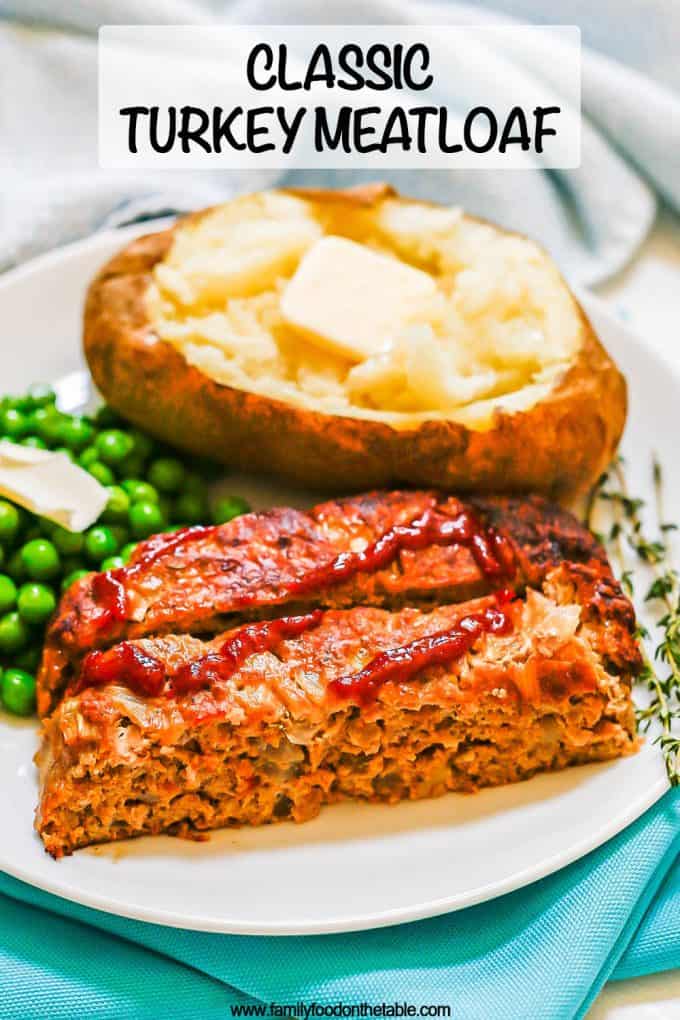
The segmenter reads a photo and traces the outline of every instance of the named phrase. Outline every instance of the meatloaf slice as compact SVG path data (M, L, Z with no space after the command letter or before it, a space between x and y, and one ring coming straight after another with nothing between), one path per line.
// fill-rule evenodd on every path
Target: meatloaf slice
M606 564L606 556L587 530L569 513L539 497L472 500L465 504L453 497L426 491L377 492L322 504L307 512L279 509L245 515L217 528L195 528L187 541L175 544L159 536L141 545L123 575L127 603L117 619L108 618L101 593L101 575L88 575L66 592L49 630L38 678L38 709L42 716L51 710L78 669L84 653L94 648L104 648L122 640L166 633L216 633L241 620L269 616L310 604L325 607L431 605L435 602L462 601L490 592L497 583L482 571L472 549L460 543L402 550L380 570L358 572L342 582L303 593L290 590L308 573L374 543L396 526L406 526L429 511L452 520L457 514L472 512L484 527L491 526L504 536L517 563L514 584L540 586L548 569L562 561Z
M430 610L363 607L319 612L307 630L260 652L247 651L232 660L232 671L210 673L210 684L188 691L180 681L192 664L209 662L243 641L243 627L210 640L181 633L129 640L89 659L50 718L44 721L39 763L42 787L36 825L48 851L56 858L88 844L159 832L186 834L226 826L313 818L324 804L348 798L393 802L506 783L572 764L610 759L636 749L635 724L630 692L631 679L641 666L628 603L605 568L593 564L577 568L566 562L546 571L542 585L503 607L507 626L470 632L462 653L442 661L414 659L413 648L436 647L435 635L464 632L467 622L501 611L495 595ZM369 695L353 683L386 654L398 661L393 649L410 649L411 673L389 672ZM143 696L127 684L130 672L108 673L102 664L129 661L153 666L155 694Z

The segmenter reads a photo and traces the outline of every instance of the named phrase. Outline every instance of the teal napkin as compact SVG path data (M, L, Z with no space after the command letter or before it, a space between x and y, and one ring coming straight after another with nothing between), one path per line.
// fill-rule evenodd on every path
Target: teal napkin
M680 966L680 791L671 791L655 806L611 842L557 873L519 891L475 907L422 922L354 934L287 938L243 937L190 932L122 919L70 903L0 874L0 1018L140 1018L229 1017L234 1006L271 1002L337 1004L408 1002L413 1005L450 1005L454 1019L570 1020L583 1015L605 982Z

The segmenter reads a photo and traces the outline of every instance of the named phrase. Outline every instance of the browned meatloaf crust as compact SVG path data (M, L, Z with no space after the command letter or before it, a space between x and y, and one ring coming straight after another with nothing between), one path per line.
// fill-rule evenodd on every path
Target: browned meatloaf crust
M452 629L499 603L468 550L450 546L400 554L392 566L310 599L324 608L311 630L279 641L273 649L248 655L233 672L186 694L172 687L184 666L209 659L240 633L234 590L245 588L255 596L254 609L275 605L282 578L381 536L396 519L407 522L435 495L427 493L374 494L316 508L307 515L289 510L250 515L215 530L178 556L157 560L147 576L135 577L135 605L145 609L98 643L112 646L98 658L113 661L123 652L154 662L162 685L154 696L142 696L117 675L103 686L77 688L95 604L88 578L68 594L52 627L52 647L63 654L62 675L51 688L58 705L44 723L40 752L41 793L36 826L49 852L57 857L87 844L158 832L186 834L224 826L313 818L323 804L349 798L393 802L521 780L539 771L621 756L637 747L630 684L641 666L632 607L614 578L601 547L571 515L538 499L475 501L476 513L511 540L519 564L515 581L520 596L505 609L511 626L502 633L478 633L458 658L426 665L409 676L387 678L370 699L338 691L337 678L355 675L381 654ZM283 596L274 615L291 611ZM59 702L57 690L71 685Z
M129 618L102 629L97 623L101 605L93 591L94 575L87 576L69 588L49 629L38 679L38 706L41 716L49 711L75 673L84 653L119 640L169 632L216 633L243 619L274 615L290 609L292 600L286 594L286 586L311 568L330 562L337 555L374 541L396 524L407 524L430 507L451 514L469 505L508 537L518 562L518 584L540 585L548 568L565 560L578 563L596 562L603 566L602 584L612 579L603 550L571 514L540 497L467 500L465 504L455 498L426 491L374 492L318 505L307 512L284 508L245 515L219 527L207 529L201 539L161 556L128 581L130 603ZM429 605L435 602L461 601L489 592L490 585L467 547L430 547L417 552L403 551L386 569L357 575L343 584L294 599L296 606L310 602L325 607ZM144 554L139 550L131 565Z

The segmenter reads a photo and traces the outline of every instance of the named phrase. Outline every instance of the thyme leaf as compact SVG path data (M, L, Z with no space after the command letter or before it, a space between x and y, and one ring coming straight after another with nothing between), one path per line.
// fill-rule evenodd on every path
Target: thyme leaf
M585 523L595 535L593 520L598 503L605 502L615 517L605 537L605 544L612 546L622 567L621 586L631 598L634 593L633 570L627 566L626 548L634 553L639 562L652 571L653 579L644 597L644 602L652 604L657 615L654 628L658 641L651 659L642 645L643 667L637 681L649 691L649 703L637 711L638 726L644 733L656 722L660 731L654 742L659 745L671 785L680 786L680 739L676 728L680 723L680 578L671 561L672 555L665 536L678 529L675 523L663 523L663 470L655 457L652 467L657 516L661 537L650 538L646 533L641 513L645 507L645 500L630 497L622 462L620 457L594 486L586 505ZM637 634L641 639L650 637L649 630L639 625Z

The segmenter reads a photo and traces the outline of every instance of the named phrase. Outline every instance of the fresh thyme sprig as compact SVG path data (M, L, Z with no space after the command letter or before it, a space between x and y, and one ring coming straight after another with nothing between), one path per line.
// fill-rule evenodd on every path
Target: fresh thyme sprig
M594 513L599 500L610 503L614 514L614 520L607 535L599 537L614 545L623 569L621 583L629 595L633 595L633 572L625 566L627 562L623 542L634 552L639 561L651 570L653 579L644 597L645 602L658 603L662 608L661 615L656 621L656 627L662 631L662 638L655 650L653 663L642 647L644 666L638 681L646 686L651 696L649 704L637 712L638 724L645 732L656 719L662 729L655 741L660 745L670 783L674 786L680 785L680 738L674 732L675 725L680 723L680 578L671 561L671 552L667 540L649 539L645 533L641 513L645 505L644 500L631 498L628 491L622 460L618 458L608 472L601 477L590 495L586 509L586 522L592 531ZM676 525L664 523L663 504L663 480L661 467L655 459L653 466L653 477L659 530L664 537L675 529ZM666 676L659 676L659 668L654 663L663 664ZM640 639L650 636L642 626L639 630ZM613 476L619 488L609 488Z

